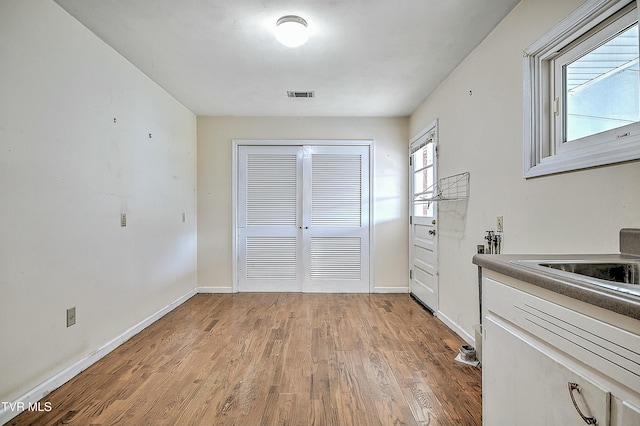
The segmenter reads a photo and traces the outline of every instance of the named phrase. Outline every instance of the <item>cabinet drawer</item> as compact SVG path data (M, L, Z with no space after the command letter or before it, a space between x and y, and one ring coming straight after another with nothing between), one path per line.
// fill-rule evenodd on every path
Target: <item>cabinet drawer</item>
M487 316L495 315L503 318L552 346L604 373L630 389L640 389L640 336L593 318L485 277L483 277L483 301Z

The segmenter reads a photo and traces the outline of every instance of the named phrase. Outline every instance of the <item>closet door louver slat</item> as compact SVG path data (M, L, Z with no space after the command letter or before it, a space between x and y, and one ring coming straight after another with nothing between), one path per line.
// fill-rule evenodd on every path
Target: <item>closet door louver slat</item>
M360 227L362 211L361 207L362 187L361 156L356 154L312 154L312 204L311 223L313 227L331 226Z
M361 265L362 261L361 250L361 240L357 237L313 237L311 240L311 276L312 280L361 280Z
M297 277L296 271L297 257L297 246L295 237L247 237L247 248L246 273L247 279L266 279L295 280Z
M296 225L297 209L298 204L296 187L297 177L297 156L293 154L248 154L247 161L247 203L246 207L247 217L247 226Z

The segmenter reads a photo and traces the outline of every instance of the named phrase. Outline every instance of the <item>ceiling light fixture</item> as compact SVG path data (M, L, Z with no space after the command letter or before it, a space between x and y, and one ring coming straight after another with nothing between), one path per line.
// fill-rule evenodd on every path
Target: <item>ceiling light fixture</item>
M298 16L292 15L286 15L277 20L275 34L277 40L287 47L298 47L305 43L309 38L309 32L306 20Z

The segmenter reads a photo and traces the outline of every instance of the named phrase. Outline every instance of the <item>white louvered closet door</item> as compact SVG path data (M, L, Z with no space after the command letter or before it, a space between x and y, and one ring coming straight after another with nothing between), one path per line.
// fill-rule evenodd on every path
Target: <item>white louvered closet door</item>
M305 279L304 278L304 292L369 292L369 169L368 146L311 146L304 148L304 210L303 255Z
M241 146L239 150L238 209L238 291L365 292L369 292L369 152L367 146Z
M238 291L251 292L271 291L276 292L302 292L302 280L300 252L301 195L302 189L301 148L286 146L241 146L239 150L238 209L238 228L237 232L239 253L238 272Z

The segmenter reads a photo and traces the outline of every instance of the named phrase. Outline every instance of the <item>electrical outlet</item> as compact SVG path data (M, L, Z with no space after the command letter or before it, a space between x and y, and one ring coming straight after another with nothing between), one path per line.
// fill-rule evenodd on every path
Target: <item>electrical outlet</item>
M75 324L76 322L76 307L72 307L72 308L67 309L66 314L67 327L69 327Z
M124 212L122 212L120 216L120 223L121 227L126 227L127 225L127 220L126 213Z
M184 212L182 212L182 222L186 222L186 213Z
M504 231L503 226L503 216L498 216L497 219L497 227L496 231L498 232L502 232Z

